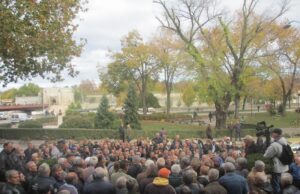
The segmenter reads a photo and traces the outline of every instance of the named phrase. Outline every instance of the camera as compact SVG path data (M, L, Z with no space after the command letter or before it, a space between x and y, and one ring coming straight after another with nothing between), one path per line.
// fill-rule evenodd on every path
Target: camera
M272 125L268 126L267 125L265 121L261 121L256 124L256 136L258 137L257 140L257 145L264 151L270 145L271 137L271 128L275 126ZM265 137L265 141L264 142L262 137Z
M258 122L256 126L256 131L257 131L256 135L257 137L262 136L269 137L270 135L270 130L273 126L274 125L267 126L265 121L260 121L262 122Z

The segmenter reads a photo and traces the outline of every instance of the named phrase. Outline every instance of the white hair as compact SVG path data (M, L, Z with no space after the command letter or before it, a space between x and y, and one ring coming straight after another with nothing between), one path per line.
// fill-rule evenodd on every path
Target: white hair
M181 172L181 168L180 165L176 164L174 164L173 166L172 164L171 171L173 174L179 174Z

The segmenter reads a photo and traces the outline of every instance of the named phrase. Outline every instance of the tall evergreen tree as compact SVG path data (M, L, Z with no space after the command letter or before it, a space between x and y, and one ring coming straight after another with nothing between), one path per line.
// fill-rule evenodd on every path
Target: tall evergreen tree
M98 128L107 129L111 129L113 124L114 117L113 113L109 112L109 105L108 98L105 96L104 95L101 99L100 105L99 105L96 116L95 121L95 127Z
M139 101L136 94L135 89L133 86L133 84L130 84L128 91L127 98L125 101L124 106L123 105L125 115L124 116L124 123L126 124L130 124L130 126L134 129L141 129L141 126L138 117L138 105Z

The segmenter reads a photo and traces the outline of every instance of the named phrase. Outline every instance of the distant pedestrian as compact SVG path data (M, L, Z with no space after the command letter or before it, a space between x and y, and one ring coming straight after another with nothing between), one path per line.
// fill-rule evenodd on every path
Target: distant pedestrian
M209 116L209 120L211 123L212 117L213 119L213 115L212 112L209 112L208 118Z
M208 124L206 130L206 136L207 138L212 140L213 138L212 133L212 129L210 124Z
M260 110L260 106L258 104L257 109L258 113Z
M125 139L125 130L123 124L121 124L119 128L119 134L120 138L124 143Z

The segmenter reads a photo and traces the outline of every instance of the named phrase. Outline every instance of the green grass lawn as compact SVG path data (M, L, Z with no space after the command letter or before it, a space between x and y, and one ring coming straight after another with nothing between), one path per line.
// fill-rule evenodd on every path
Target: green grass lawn
M245 123L254 124L261 121L266 121L267 125L274 125L274 127L285 128L300 128L300 114L293 112L287 112L285 116L275 115L276 116L271 116L267 113L256 113L251 116L252 115L248 114L244 115Z

